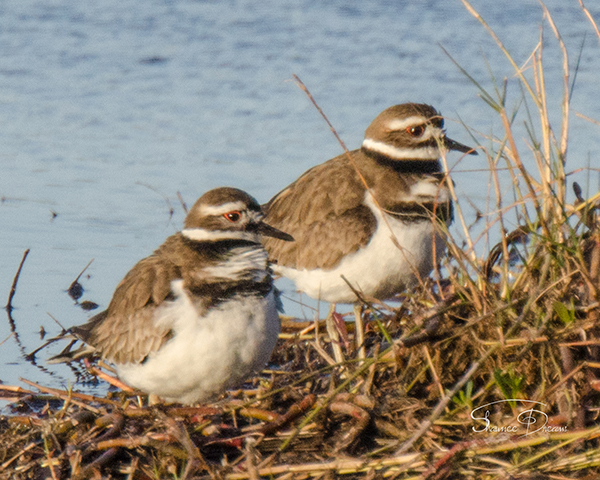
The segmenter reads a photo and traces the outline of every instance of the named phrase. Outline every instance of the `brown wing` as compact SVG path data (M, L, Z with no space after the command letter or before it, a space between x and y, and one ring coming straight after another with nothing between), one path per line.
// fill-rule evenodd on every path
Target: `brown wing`
M286 242L272 238L264 238L263 242L271 260L280 265L302 269L322 268L327 269L335 267L344 256L355 251L368 242L376 226L376 219L368 208L363 205L365 190L355 170L344 154L310 169L297 180L264 205L266 223L293 236L295 242ZM355 150L352 155L358 155Z
M161 256L153 255L142 260L132 268L117 287L107 310L91 319L87 324L74 331L85 341L95 347L98 354L107 360L117 363L141 362L150 353L160 348L170 337L170 325L157 326L153 319L155 308L163 302L171 293L171 281L181 277L178 266Z

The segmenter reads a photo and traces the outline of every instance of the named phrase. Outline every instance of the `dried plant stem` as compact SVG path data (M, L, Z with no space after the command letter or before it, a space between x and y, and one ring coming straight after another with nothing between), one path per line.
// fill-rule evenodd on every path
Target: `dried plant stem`
M38 444L37 442L33 442L29 444L24 448L24 449L0 465L0 472L5 470L16 460L23 455L24 455L29 451L39 445Z
M5 309L10 313L13 309L12 305L12 301L16 293L16 289L21 272L25 261L31 249L26 249L23 255L22 259L20 263L17 271L13 280Z
M326 327L329 338L336 363L342 365L345 361L343 353L341 346L341 339L336 326L334 317L336 308L336 304L332 303L330 306L329 311L326 318Z
M538 108L540 107L538 98L535 94L524 75L522 70L514 60L500 39L479 13L477 12L467 0L461 0L461 1L469 13L475 17L484 27L493 39L509 61L517 74L521 83L527 90Z
M422 467L425 463L420 454L408 454L379 460L347 459L341 458L328 462L324 462L296 465L281 465L262 469L258 472L261 477L286 474L306 474L315 473L336 472L340 474L347 474L365 472L404 465L407 468L415 468ZM232 474L226 477L231 480L241 480L250 478L250 472Z
M356 303L353 307L355 319L355 346L357 353L358 358L363 360L366 358L366 354L364 330L364 325L362 317L362 305Z
M72 402L76 402L76 399L81 401L78 404L83 407L91 410L96 413L98 413L98 409L90 406L89 403L96 402L114 406L119 405L119 402L99 397L93 397L89 395L68 391L63 391L56 389L43 386L23 378L19 379L24 383L34 387L43 392L57 397L63 399L68 400Z
M551 27L560 47L563 58L562 66L563 72L563 96L561 117L562 121L561 125L560 146L558 153L559 157L557 163L558 170L553 180L558 190L557 196L562 208L566 200L566 187L564 166L566 162L568 139L569 117L570 108L569 73L569 59L566 47L557 27L556 26L553 19L544 3L540 2L548 22ZM548 120L547 127L550 132L552 131ZM545 112L548 116L547 107ZM560 211L555 214L560 215ZM548 152L549 157L551 152Z
M596 22L589 11L585 6L582 0L578 0L583 12L589 20L592 25L599 40L600 42L600 30L599 30Z

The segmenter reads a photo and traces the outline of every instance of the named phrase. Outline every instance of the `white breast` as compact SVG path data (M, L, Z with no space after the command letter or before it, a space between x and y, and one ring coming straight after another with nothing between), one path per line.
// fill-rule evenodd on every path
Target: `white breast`
M377 220L377 225L374 235L365 247L343 259L335 269L298 270L282 266L273 266L274 271L294 281L297 288L312 297L332 303L351 303L356 301L356 296L342 278L342 275L359 291L376 298L385 299L417 283L417 274L423 278L429 275L433 267L434 255L439 259L444 252L445 245L440 235L434 232L437 228L432 220L405 222L384 213L376 206L370 193L366 192L365 203L374 214ZM412 193L416 196L426 193L420 190ZM393 237L397 239L400 249L394 244ZM429 187L424 188L429 194Z
M205 316L200 316L183 288L183 280L173 282L172 287L177 299L168 307L161 310L157 322L165 322L172 327L174 335L159 351L152 354L141 364L117 365L118 374L127 383L143 391L157 395L169 401L188 403L208 400L243 381L251 374L262 369L269 359L281 327L272 290L266 297L238 296L209 310Z

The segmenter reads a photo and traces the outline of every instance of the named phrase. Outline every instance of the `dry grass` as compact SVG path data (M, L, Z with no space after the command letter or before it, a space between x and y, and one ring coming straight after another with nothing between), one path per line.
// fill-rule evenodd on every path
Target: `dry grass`
M359 356L353 344L354 332L351 323L341 330L343 363L334 362L331 342L322 323L284 322L284 333L272 360L277 367L250 382L247 390L234 393L218 404L195 408L142 406L142 398L123 393L102 399L33 385L34 390L5 387L1 394L12 401L13 414L0 422L0 478L117 478L138 479L219 477L235 479L321 477L523 479L599 478L600 474L600 319L600 227L598 216L600 192L585 200L577 187L567 185L566 160L568 137L570 76L567 51L548 11L545 18L564 58L564 87L559 128L551 125L546 94L541 41L524 68L519 66L478 13L464 0L466 9L481 21L514 67L515 80L524 95L518 111L508 111L504 83L490 93L473 81L503 127L502 135L484 136L490 169L491 211L481 217L485 225L475 237L457 201L457 224L462 227L461 238L448 239L449 256L436 280L408 296L397 310L369 298L364 310L366 359ZM514 118L526 110L527 147L523 150ZM506 202L499 175L500 168L508 169L512 183L511 202ZM478 256L477 246L488 234L502 240L488 252ZM567 188L574 188L576 201L569 205Z

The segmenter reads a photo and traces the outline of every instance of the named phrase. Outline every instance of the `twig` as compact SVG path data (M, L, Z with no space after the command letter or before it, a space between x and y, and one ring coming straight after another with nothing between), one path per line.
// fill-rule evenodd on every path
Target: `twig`
M129 393L133 393L135 390L124 383L118 379L104 372L99 368L90 364L88 360L84 359L86 367L89 373L94 376L100 378L111 385L120 389L125 392Z
M344 361L344 357L341 346L340 338L340 334L335 324L335 318L334 318L336 306L335 303L331 303L329 311L326 320L326 329L331 342L332 349L336 363L342 365L343 365Z
M589 11L585 6L582 0L578 0L581 7L584 13L589 20L597 35L600 41L600 31L598 28L597 24Z
M192 473L197 470L201 470L210 472L211 470L198 448L192 441L186 428L179 422L172 418L166 418L166 424L168 427L168 433L172 434L185 449L188 455L186 468L182 476L182 480L189 478Z
M15 335L15 332L11 332L5 339L0 342L0 346L4 344L7 341L13 336Z
M12 301L16 292L16 289L23 265L31 249L26 249L14 278L9 295L7 304L5 308L9 313L13 311Z
M93 476L94 472L97 471L106 464L111 462L118 452L118 448L111 448L106 451L96 459L92 462L86 466L77 474L72 477L77 480L89 478Z
M2 471L6 469L11 463L23 455L28 451L35 447L40 443L38 442L33 442L20 451L14 456L0 465L0 471Z
M287 473L292 474L296 473L301 474L308 474L334 472L355 473L364 472L368 472L372 470L383 470L391 467L404 465L408 468L418 465L422 465L420 454L409 454L404 456L387 458L376 460L369 460L349 458L340 458L327 462L311 463L296 465L279 465L262 469L258 472L261 477L275 476ZM243 473L233 473L228 475L227 478L233 480L240 480L250 478L248 471Z
M84 268L79 274L76 278L75 281L75 282L79 281L79 280L81 277L93 262L94 260L94 258L92 258L87 264Z
M47 372L45 368L37 365L27 354L25 347L21 341L16 328L16 323L12 315L13 308L12 303L14 297L16 293L16 289L21 272L25 261L31 249L27 249L24 253L17 271L14 278L9 295L7 304L5 308L8 318L10 329L21 352L24 359L28 361L42 371Z
M180 192L178 190L177 195L177 196L186 215L187 215L188 211L188 209L187 205L182 196Z
M83 294L84 290L79 281L81 277L92 263L95 260L92 258L84 268L78 275L75 280L71 283L67 291L68 295L75 300L76 304Z
M318 398L313 394L309 394L305 398L291 406L286 413L282 415L278 418L264 425L260 431L265 435L270 435L287 425L314 406Z
M70 399L73 403L77 403L78 405L91 410L97 414L99 410L82 402L95 402L114 406L118 406L120 402L118 402L104 398L68 391L64 391L40 385L36 383L23 378L19 379L24 383L34 387L44 393L50 394L62 399ZM81 402L76 402L71 399L79 399Z
M174 209L168 197L157 189L157 188L143 182L138 181L136 184L140 185L149 189L161 196L162 196L169 209L169 223L172 219L174 214Z

